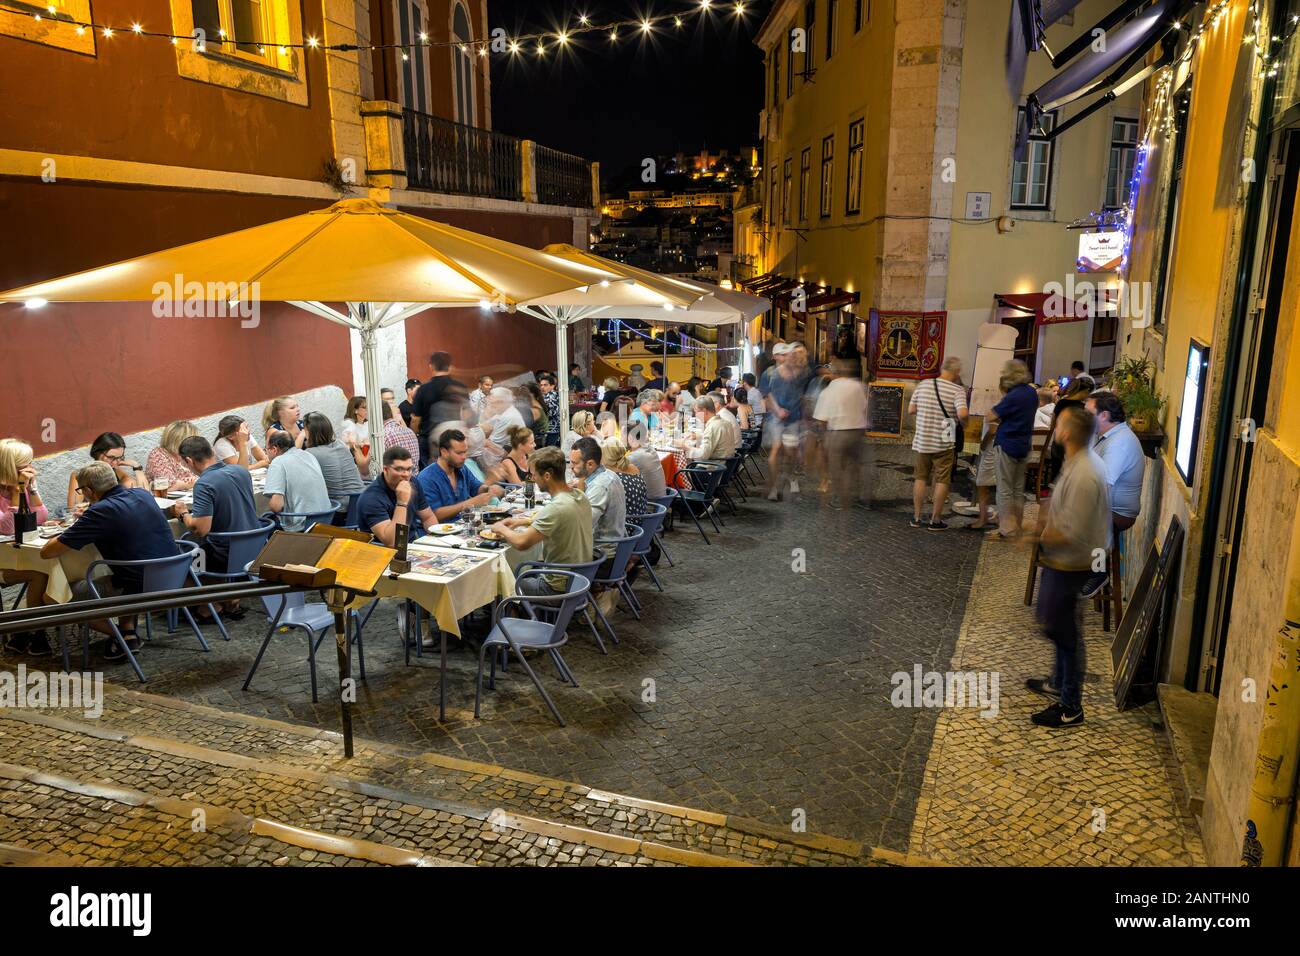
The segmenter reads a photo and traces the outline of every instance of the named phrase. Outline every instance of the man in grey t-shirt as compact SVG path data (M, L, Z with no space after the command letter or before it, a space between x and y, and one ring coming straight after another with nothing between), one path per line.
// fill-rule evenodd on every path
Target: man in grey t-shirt
M286 431L275 431L268 437L267 450L270 458L264 490L268 497L270 510L276 513L287 512L291 514L315 514L330 511L333 504L328 494L320 466L315 458L307 452L296 447L293 439ZM305 520L301 518L287 518L282 522L286 531L305 531Z
M1031 717L1035 724L1055 728L1075 726L1083 722L1081 687L1087 658L1077 615L1077 603L1082 586L1094 569L1105 566L1111 535L1111 510L1105 467L1090 449L1096 418L1082 407L1070 406L1058 415L1055 438L1065 448L1065 463L1055 485L1040 536L1041 581L1037 609L1038 620L1055 649L1055 664L1051 682L1038 679L1026 681L1029 689L1047 696L1059 696L1059 701Z

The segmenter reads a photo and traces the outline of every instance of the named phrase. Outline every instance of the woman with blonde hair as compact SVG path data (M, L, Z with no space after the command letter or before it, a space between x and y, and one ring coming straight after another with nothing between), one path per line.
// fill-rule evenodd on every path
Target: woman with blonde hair
M575 442L584 437L594 436L596 432L595 416L589 410L580 410L573 413L571 420L571 429L562 443L562 450L566 457Z
M512 484L521 484L533 480L528 467L528 459L537 446L534 432L526 426L514 426L508 431L509 451L500 464L502 480Z
M28 509L35 514L38 525L48 520L48 511L36 487L36 473L33 463L33 450L29 445L16 439L2 439L0 443L0 534L13 535L15 530L14 514L20 509L20 501L25 500ZM45 595L48 578L44 573L27 570L0 570L0 583L7 585L27 584L26 600L28 608L48 604ZM12 652L44 657L51 652L47 635L42 632L18 632L7 639L6 645Z
M298 401L290 396L283 396L269 402L263 412L262 421L264 431L268 436L272 431L282 430L288 432L300 449L304 446L306 435Z
M626 505L626 513L628 518L644 515L647 510L648 489L639 469L629 458L629 448L618 435L602 442L602 465L617 476L624 488Z
M163 429L160 439L160 444L151 451L146 459L145 474L151 485L164 480L168 482L167 492L189 491L198 479L187 467L179 454L179 446L185 439L199 435L199 430L193 421L179 420L171 423Z
M595 419L596 435L597 440L602 443L610 439L619 437L621 433L618 417L612 411L605 411L597 415Z

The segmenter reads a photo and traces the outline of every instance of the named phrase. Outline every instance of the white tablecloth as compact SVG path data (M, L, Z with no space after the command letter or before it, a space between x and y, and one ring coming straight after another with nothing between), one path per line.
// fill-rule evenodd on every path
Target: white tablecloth
M474 567L453 577L438 577L428 573L415 571L393 578L386 573L375 586L380 596L413 600L428 612L445 632L459 636L459 620L474 610L492 604L496 598L514 594L515 579L505 552L447 548L419 541L408 548L411 558L423 555L440 554L479 559Z

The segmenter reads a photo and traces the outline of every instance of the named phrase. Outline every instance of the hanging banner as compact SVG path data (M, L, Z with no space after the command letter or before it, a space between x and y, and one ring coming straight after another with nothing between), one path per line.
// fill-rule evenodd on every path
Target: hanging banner
M871 354L873 361L872 372L879 378L925 379L939 375L944 357L946 312L886 312L872 309L871 314Z

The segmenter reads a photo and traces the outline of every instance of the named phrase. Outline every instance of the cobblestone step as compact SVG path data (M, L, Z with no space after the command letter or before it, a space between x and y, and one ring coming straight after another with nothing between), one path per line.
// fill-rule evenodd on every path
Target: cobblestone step
M901 855L867 848L847 840L780 829L763 823L601 791L570 782L386 744L358 740L354 760L343 760L338 734L215 709L106 684L103 717L91 722L65 712L0 711L0 732L33 739L27 751L11 737L0 738L7 753L14 747L40 761L65 759L68 773L110 757L104 748L124 748L129 774L146 774L161 761L178 777L167 785L172 789L186 781L207 799L223 799L255 778L259 786L233 805L243 813L255 813L264 799L265 812L325 830L386 839L369 809L382 805L385 813L406 807L440 816L444 826L476 827L491 834L483 843L501 844L501 831L528 833L535 851L537 839L588 847L588 852L626 856L631 863L706 865L893 865L914 862ZM514 858L478 844L451 857L489 863L511 863ZM582 857L545 843L543 848L554 862L583 862ZM36 750L41 734L67 734L59 747ZM317 804L288 798L305 792L317 794Z
M11 764L0 764L0 778L43 784L74 794L89 794L122 803L163 809L190 824L191 818L237 822L256 835L267 835L314 850L386 865L484 864L489 865L698 865L724 861L632 839L524 818L499 811L492 813L377 788L357 787L354 781L289 768L162 738L134 737L45 715L0 712L0 744ZM0 833L0 839L21 834L21 830Z

